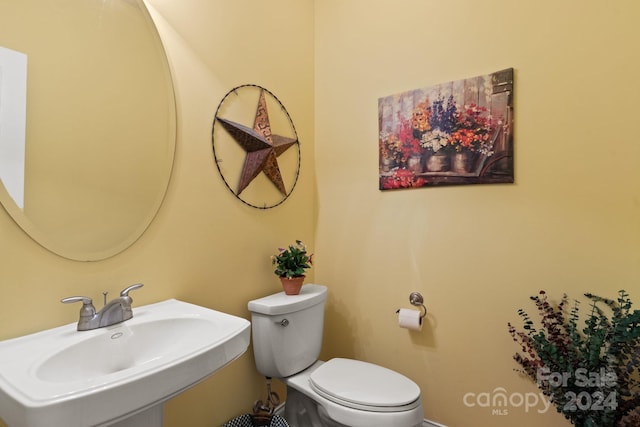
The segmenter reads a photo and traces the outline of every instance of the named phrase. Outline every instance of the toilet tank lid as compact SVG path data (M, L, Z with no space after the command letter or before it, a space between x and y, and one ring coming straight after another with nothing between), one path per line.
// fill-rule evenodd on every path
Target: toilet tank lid
M327 290L326 286L314 284L305 284L298 295L287 295L283 292L281 292L258 299L249 301L248 306L249 311L253 313L258 313L268 315L276 315L292 313L322 303L326 301Z

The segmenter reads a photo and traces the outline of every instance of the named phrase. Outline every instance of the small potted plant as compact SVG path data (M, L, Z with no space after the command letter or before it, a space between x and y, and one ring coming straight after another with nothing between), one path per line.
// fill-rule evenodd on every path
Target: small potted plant
M279 254L271 256L272 264L276 267L274 273L280 278L284 290L287 295L298 295L305 278L305 270L311 267L312 263L312 256L307 253L306 247L302 241L296 240L295 244L289 245L288 248L279 248Z

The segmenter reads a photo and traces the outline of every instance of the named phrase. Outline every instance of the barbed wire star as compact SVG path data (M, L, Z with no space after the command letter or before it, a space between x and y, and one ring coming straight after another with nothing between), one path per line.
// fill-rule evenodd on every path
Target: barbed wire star
M262 171L283 195L287 194L278 163L277 158L288 149L299 141L295 138L272 134L266 103L263 90L261 89L253 128L219 117L217 119L234 140L244 149L246 155L237 190L238 196Z

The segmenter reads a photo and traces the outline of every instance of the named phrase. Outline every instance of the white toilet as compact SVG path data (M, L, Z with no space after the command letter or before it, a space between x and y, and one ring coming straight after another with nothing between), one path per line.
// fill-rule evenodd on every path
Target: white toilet
M406 377L384 367L360 361L338 358L323 362L317 360L321 348L327 287L314 284L303 285L300 295L290 296L282 292L248 302L248 307L252 314L252 327L253 349L258 371L264 376L281 380L287 385L287 397L284 416L291 427L420 427L424 418L419 386Z

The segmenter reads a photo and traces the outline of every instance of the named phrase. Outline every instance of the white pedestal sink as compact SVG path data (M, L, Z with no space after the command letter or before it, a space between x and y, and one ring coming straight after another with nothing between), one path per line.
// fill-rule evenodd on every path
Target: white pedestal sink
M101 426L134 427L162 427L162 407L164 402L210 375L245 352L250 341L250 323L245 319L172 299L158 303L134 308L134 317L126 322L100 329L78 332L75 323L10 340L0 342L0 416L12 427L80 427Z

